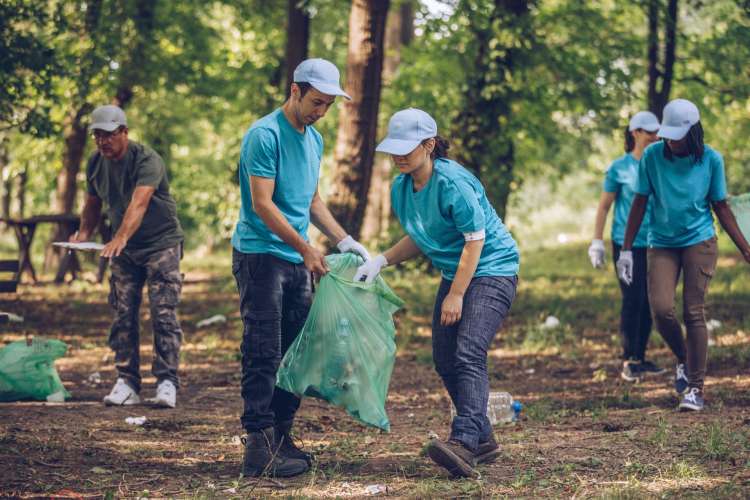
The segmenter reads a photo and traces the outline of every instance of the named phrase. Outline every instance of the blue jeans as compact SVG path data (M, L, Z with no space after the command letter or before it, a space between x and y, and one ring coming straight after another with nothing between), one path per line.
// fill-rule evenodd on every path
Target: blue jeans
M293 394L275 387L277 371L283 356L301 331L308 315L312 300L312 281L310 273L303 264L295 264L268 254L246 254L233 249L232 270L239 289L241 314L244 328L241 347L242 361L241 391L244 403L244 410L240 421L247 432L255 432L280 423L291 421L300 405L300 399Z
M518 278L514 277L476 277L472 279L464 296L462 316L458 323L448 326L440 326L442 304L450 289L452 281L442 279L436 298L432 324L433 358L436 370L442 379L457 411L457 415L452 422L451 439L459 441L472 451L476 450L479 443L488 440L493 429L486 415L489 392L489 382L487 370L487 352L496 334L509 311L515 296Z

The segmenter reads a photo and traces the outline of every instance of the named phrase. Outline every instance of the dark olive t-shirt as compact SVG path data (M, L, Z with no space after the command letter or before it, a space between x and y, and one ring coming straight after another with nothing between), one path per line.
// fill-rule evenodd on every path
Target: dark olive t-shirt
M141 186L155 187L155 191L150 201L140 226L126 244L125 253L135 258L144 256L154 251L172 247L183 241L183 232L176 214L176 204L170 193L165 165L161 157L151 148L129 140L127 152L121 160L109 160L98 152L94 153L88 163L86 174L89 194L99 197L107 208L114 235L119 229L136 187Z

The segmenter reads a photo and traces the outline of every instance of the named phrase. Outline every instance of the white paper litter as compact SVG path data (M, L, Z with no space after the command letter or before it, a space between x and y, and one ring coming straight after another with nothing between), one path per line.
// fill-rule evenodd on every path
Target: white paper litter
M217 324L225 323L227 320L226 315L218 314L199 321L196 325L197 328L201 328Z
M560 320L554 316L549 315L546 319L542 326L542 328L547 329L552 329L557 327L560 326Z
M24 318L22 316L12 313L3 313L7 315L8 319L9 322L13 322L20 323L24 322Z
M144 425L147 419L144 415L139 417L126 417L125 419L125 423L133 425L140 426Z
M72 250L89 251L101 251L105 245L95 242L54 242L53 245L56 246Z
M387 492L387 488L385 485L379 484L373 484L365 487L365 493L369 495L376 495L378 494Z

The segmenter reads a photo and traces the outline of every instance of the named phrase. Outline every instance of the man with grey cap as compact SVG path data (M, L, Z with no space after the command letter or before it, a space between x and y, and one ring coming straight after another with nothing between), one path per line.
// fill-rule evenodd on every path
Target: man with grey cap
M275 387L276 375L281 359L300 331L308 315L312 294L312 274L320 276L327 272L324 255L309 242L307 231L310 221L343 252L353 252L368 260L369 253L338 224L318 193L320 162L323 155L323 140L312 124L325 115L337 96L349 97L339 86L339 70L331 62L321 59L307 59L295 69L290 96L283 106L253 123L243 138L239 163L239 178L241 201L239 220L232 238L233 252L232 270L238 286L243 323L242 358L242 395L245 407L240 421L246 432L243 471L244 476L270 475L280 477L294 476L309 470L311 456L297 447L291 437L291 428L300 400L297 396Z
M100 254L111 259L111 272L109 301L115 312L108 343L114 351L118 378L112 390L103 400L106 405L132 405L140 403L139 308L141 303L143 286L147 283L154 338L154 355L152 371L157 380L156 396L150 401L158 406L173 408L176 404L179 353L182 335L176 312L182 285L182 278L179 266L182 253L183 232L176 214L176 204L170 193L166 169L162 158L150 148L129 140L126 118L122 109L113 105L104 105L93 110L90 128L98 150L88 160L86 175L88 189L78 232L70 241L85 241L90 238L98 224L104 204L115 234Z

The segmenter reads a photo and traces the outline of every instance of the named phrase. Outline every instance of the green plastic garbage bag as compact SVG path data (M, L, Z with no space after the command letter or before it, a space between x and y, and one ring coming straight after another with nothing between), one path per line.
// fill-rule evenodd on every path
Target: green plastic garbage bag
M63 356L67 350L67 346L64 342L54 339L34 338L29 346L25 340L12 342L0 350L0 401L13 401L27 399L46 400L48 396L58 393L58 400L71 397L65 389L54 366L54 360Z
M388 431L391 426L384 407L395 357L395 328L392 316L404 303L379 276L372 284L356 283L351 280L362 259L350 252L325 257L331 271L320 280L310 312L302 330L283 358L277 377L277 386L299 396L309 396L319 398L345 409L348 413L362 422Z
M750 242L750 192L742 195L734 196L730 198L730 205L734 213L739 226L745 237Z

